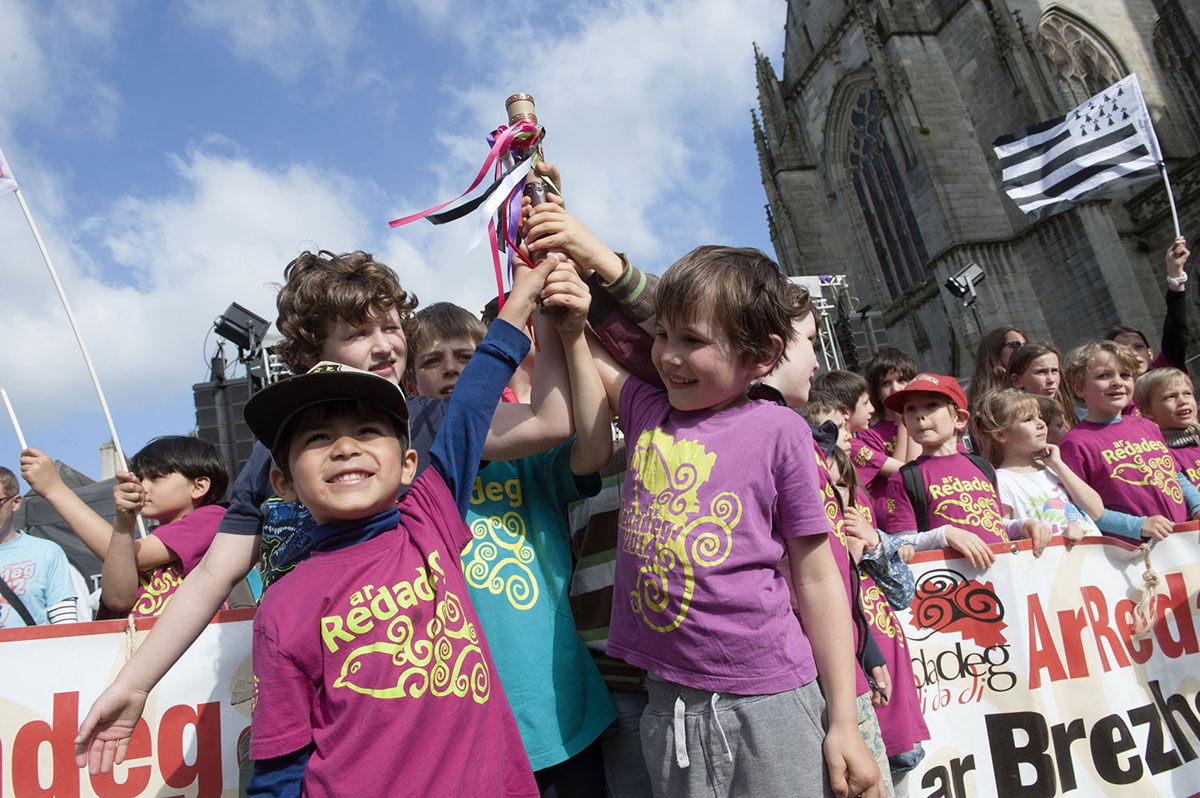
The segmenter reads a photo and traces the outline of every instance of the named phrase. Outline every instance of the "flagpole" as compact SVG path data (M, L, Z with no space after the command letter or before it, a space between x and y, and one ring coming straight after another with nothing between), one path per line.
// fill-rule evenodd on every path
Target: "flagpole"
M115 449L120 470L127 471L128 467L115 425L93 364L81 333L78 327L64 290L38 229L25 201L19 187L15 187L14 192L33 235L59 296L82 354L100 403ZM139 514L136 519L139 537L145 538L147 533L142 519Z
M7 393L1 382L0 384L0 397L3 401L15 431L21 450L23 451L28 447L16 415Z
M1159 168L1164 181L1167 197L1173 221L1174 227L1175 238L1179 238L1181 235L1179 220L1172 190L1165 164L1163 161L1159 161Z

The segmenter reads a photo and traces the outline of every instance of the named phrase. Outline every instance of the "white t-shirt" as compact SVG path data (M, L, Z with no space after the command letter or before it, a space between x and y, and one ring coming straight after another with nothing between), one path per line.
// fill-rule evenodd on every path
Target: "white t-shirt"
M1083 528L1086 534L1098 534L1098 530L1091 518L1074 504L1058 477L1049 468L1043 468L1038 471L1029 473L1020 473L1003 469L996 470L1001 503L1012 510L1012 518L1018 521L1039 520L1050 526L1055 534L1061 534L1068 523L1074 523Z

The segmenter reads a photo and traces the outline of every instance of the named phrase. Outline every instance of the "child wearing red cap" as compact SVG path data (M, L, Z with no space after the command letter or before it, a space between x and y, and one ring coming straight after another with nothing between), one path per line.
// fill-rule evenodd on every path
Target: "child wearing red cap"
M986 569L995 559L987 544L1008 541L999 501L994 468L981 457L961 453L958 448L959 438L969 419L966 396L956 380L948 376L920 373L905 388L885 398L885 407L900 414L910 439L921 446L922 454L890 477L886 493L886 532L904 537L919 551L950 546L962 553L973 566Z

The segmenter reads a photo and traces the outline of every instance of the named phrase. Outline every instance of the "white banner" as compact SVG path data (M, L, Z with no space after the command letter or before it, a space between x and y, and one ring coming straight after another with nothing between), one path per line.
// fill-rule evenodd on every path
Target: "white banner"
M1197 633L1200 545L1196 531L1178 532L1152 547L1151 560L1160 582L1157 621L1150 635L1134 639L1132 612L1142 591L1144 560L1136 548L1109 538L1087 538L1070 551L1058 540L1036 559L1023 541L1014 553L1001 544L995 565L982 572L940 552L920 555L913 565L918 591L909 610L899 614L904 623L929 734L925 759L908 778L909 795L930 798L1092 796L1190 796L1200 791L1200 647Z
M73 741L81 719L126 661L129 644L122 620L0 631L0 798L32 796L122 798L137 796L186 796L190 798L235 798L239 785L238 741L249 732L250 661L252 609L221 612L151 694L127 752L125 763L108 775L92 777L75 765ZM140 620L136 640L140 643L153 622Z

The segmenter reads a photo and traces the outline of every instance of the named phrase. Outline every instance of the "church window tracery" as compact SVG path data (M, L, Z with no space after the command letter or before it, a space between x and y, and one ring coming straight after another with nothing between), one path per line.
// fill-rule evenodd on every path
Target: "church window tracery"
M1192 131L1194 136L1200 139L1200 93L1188 75L1184 58L1179 51L1178 43L1164 28L1163 21L1159 20L1155 25L1152 35L1152 40L1157 61L1165 74L1178 102L1178 107L1188 128Z
M1038 42L1068 107L1075 107L1123 77L1126 73L1119 56L1100 34L1083 21L1057 9L1051 9L1042 18L1038 26Z
M872 86L863 86L850 104L844 166L863 218L863 228L868 235L881 269L883 280L893 300L923 281L928 257L916 219L910 204L902 175L885 132L880 91Z

